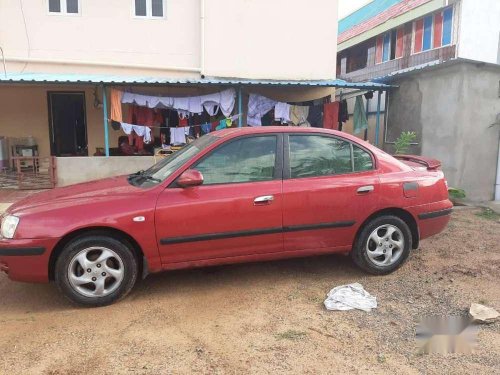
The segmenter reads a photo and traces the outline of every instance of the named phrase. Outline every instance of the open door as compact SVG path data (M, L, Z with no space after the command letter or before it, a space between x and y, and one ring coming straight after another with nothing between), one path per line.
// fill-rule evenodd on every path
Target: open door
M85 107L85 92L48 92L49 125L51 146L51 156L88 156L87 137L87 131Z

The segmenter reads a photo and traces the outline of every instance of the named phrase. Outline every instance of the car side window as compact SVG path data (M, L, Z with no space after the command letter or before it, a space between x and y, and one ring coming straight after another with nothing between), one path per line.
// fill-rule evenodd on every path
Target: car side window
M371 156L368 152L357 146L353 145L353 150L354 170L355 172L368 171L374 169L374 166L373 161Z
M204 185L266 181L274 180L275 170L275 165L277 150L277 136L263 136L247 137L235 140L221 146L214 150L210 155L193 167L200 171L204 177Z
M290 158L291 178L298 178L324 176L350 173L353 171L351 154L351 148L350 143L336 138L318 135L290 135L289 139L290 151Z

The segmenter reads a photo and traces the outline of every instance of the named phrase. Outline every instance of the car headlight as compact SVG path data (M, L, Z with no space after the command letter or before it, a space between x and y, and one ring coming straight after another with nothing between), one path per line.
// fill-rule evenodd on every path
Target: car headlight
M14 236L19 222L19 218L15 216L11 215L10 215L3 217L1 223L1 233L0 231L1 236L5 238L12 239Z

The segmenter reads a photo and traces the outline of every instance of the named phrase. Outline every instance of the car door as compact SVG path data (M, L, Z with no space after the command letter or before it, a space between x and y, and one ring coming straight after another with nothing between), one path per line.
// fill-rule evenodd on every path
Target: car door
M352 244L356 230L364 219L378 207L379 193L379 180L373 155L365 149L342 138L324 134L291 134L285 137L285 159L283 193L284 248L288 251L316 250L327 251L331 249L349 249Z
M279 252L283 250L282 216L282 173L283 137L280 133L239 137L225 142L189 168L202 172L205 181L200 187L180 188L174 185L166 189L161 193L157 202L155 217L156 230L162 263L175 269L175 263L181 267L184 262L193 262L205 260L243 257L257 254Z

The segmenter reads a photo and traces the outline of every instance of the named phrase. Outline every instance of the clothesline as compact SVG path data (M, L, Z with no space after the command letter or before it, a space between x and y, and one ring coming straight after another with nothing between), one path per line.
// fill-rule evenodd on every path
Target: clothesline
M180 113L190 113L201 114L205 109L210 116L214 116L220 109L225 116L229 116L233 111L235 105L236 93L235 89L232 88L216 93L198 96L182 97L157 96L138 94L127 92L121 93L121 103L126 104L134 104L142 107L172 109L176 110Z
M161 129L182 128L200 127L200 126L217 122L221 122L219 121L224 120L230 119L233 122L237 120L238 118L242 116L242 114L238 114L231 116L223 118L223 119L210 122L205 122L200 124L181 126L176 127L170 126L154 126L138 125L134 125L137 126L142 127L146 127L150 129L154 128ZM108 123L113 121L115 120L108 119ZM119 122L121 124L123 123L128 124L124 122Z

